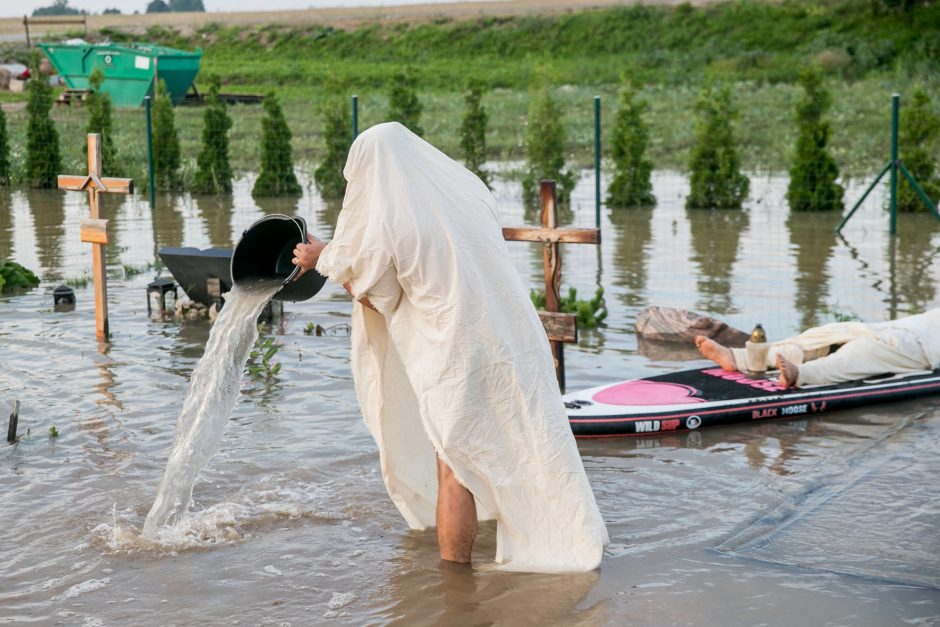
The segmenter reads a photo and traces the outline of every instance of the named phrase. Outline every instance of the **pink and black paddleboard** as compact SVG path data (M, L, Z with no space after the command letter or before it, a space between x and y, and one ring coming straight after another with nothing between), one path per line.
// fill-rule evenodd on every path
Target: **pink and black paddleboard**
M609 437L647 435L689 430L711 426L814 414L852 407L940 393L940 369L905 375L888 376L840 384L784 389L777 384L776 373L749 375L712 367L684 371L599 386L563 396L572 429L576 437Z

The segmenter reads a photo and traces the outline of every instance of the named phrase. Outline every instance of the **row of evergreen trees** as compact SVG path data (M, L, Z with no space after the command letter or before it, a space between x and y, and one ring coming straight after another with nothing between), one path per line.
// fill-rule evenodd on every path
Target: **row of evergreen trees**
M688 208L739 209L748 196L749 181L741 171L732 126L736 111L728 88L707 84L696 102L695 142L690 155L690 192L685 202ZM832 101L818 73L808 69L799 79L805 93L795 109L798 134L786 199L793 211L822 211L843 209L843 188L837 184L838 168L827 149L831 129L824 116ZM565 167L564 149L566 141L561 109L553 96L548 74L540 70L531 92L526 139L528 167L523 176L523 196L527 208L538 204L538 180L556 179L559 203L567 204L576 180L576 170ZM655 205L651 182L653 164L645 157L650 135L644 117L648 107L629 80L625 78L611 142L614 175L608 189L607 205L615 209ZM219 97L219 80L211 79L205 107L202 145L190 191L213 194L230 193L234 176L229 160L228 132L233 125L225 104ZM30 80L29 87L25 180L33 187L54 187L61 167L58 134L49 116L54 95L45 80ZM290 145L291 133L274 93L264 99L265 116L262 122L261 167L252 192L255 196L299 195L302 191L294 173ZM326 200L342 199L346 186L342 171L352 139L351 112L341 86L332 81L320 106L326 144L324 157L315 172L316 185ZM940 195L940 184L929 149L940 132L940 118L932 112L926 91L916 87L902 113L901 142L902 160L932 199ZM177 191L182 189L182 160L171 97L162 81L158 86L153 109L154 173L158 189ZM460 148L467 166L489 185L490 173L485 171L487 114L482 104L484 89L479 83L470 83L465 92L465 112L460 131ZM111 176L128 176L114 150L110 98L100 90L104 76L97 70L89 77L91 90L86 102L89 115L87 132L101 133L104 171ZM407 68L394 76L390 84L387 118L401 122L419 135L424 132L419 121L422 109L412 71ZM5 117L0 109L0 180L9 181L11 167ZM925 209L913 188L903 178L899 185L898 207L905 212Z

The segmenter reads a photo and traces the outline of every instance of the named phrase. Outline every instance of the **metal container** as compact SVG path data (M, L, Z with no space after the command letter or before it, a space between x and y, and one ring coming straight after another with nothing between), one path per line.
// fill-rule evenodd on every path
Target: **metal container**
M231 256L231 275L233 283L251 277L283 279L283 287L274 296L275 300L299 301L311 298L322 288L326 279L312 268L295 280L301 270L292 263L294 249L297 244L307 241L306 223L303 218L272 214L263 217L246 229L236 244Z

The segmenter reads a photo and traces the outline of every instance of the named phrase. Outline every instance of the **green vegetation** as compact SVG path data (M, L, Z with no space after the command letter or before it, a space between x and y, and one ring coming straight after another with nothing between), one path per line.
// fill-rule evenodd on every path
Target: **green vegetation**
M325 145L324 156L315 173L315 182L322 197L328 201L335 202L341 200L345 194L346 182L343 172L346 160L352 141L352 128L351 109L341 86L334 83L328 90L320 105L320 112L324 126L323 132Z
M578 300L576 288L570 287L567 295L560 298L559 304L562 313L576 313L578 328L596 328L606 318L607 314L603 297L604 291L603 287L598 287L593 298L589 300ZM545 290L534 290L530 292L530 297L537 310L544 310L546 306Z
M562 110L552 93L552 85L548 75L548 70L541 69L537 74L530 91L530 103L526 136L527 171L523 179L523 202L526 208L534 208L539 206L539 185L541 180L551 179L557 182L557 201L560 207L569 207L570 195L576 181L577 172L573 168L565 169L566 132L562 119Z
M10 183L11 170L10 149L8 137L7 122L6 115L0 107L0 185L4 185Z
M901 108L899 136L899 156L901 161L916 180L921 188L936 204L940 195L940 182L935 169L935 162L930 153L936 146L936 142L940 129L940 116L931 109L929 94L919 85L912 91L909 104ZM929 210L926 205L905 177L901 176L898 184L897 207L899 211L909 212Z
M43 188L56 188L61 165L59 146L59 137L54 123L50 117L50 112L53 105L53 91L47 80L39 72L37 62L32 66L32 78L27 82L28 100L26 109L28 116L25 175L27 183L32 187Z
M25 289L30 289L39 285L40 281L38 277L31 271L23 266L15 262L7 260L0 263L0 293L5 293Z
M258 323L258 337L250 353L245 369L252 378L268 381L276 378L281 368L281 364L272 362L280 347L275 338L264 334L264 324Z
M416 90L417 80L414 69L410 67L405 68L393 74L389 82L389 101L387 117L388 121L397 121L419 136L424 136L424 130L420 124L420 119L423 106L418 98Z
M629 208L655 205L655 198L652 192L651 176L653 165L645 156L649 138L649 132L643 116L648 107L645 102L637 100L635 88L631 81L625 79L620 98L620 107L617 112L613 136L610 141L612 156L615 166L614 176L608 188L607 205L614 208Z
M32 12L32 17L58 16L79 15L84 14L84 11L68 6L68 0L53 0L53 4L49 6L36 8Z
M740 209L748 194L749 179L740 172L740 163L731 124L736 112L731 100L730 90L726 87L715 87L709 84L703 91L697 103L696 142L693 146L689 165L690 173L690 193L686 200L686 207L690 209Z
M292 136L275 94L271 92L264 99L263 105L266 115L262 122L262 147L260 171L252 190L252 195L262 197L299 195L302 191L294 173L290 142Z
M49 428L49 437L52 438L57 438L59 435L59 431L54 425Z
M477 81L471 81L468 85L464 95L465 110L460 131L460 146L465 165L468 169L479 177L489 187L490 174L484 170L483 165L486 160L486 135L488 116L482 103L483 86Z
M210 82L210 88L207 98L207 105L203 115L202 148L197 159L197 169L192 190L199 193L216 194L228 193L232 191L233 172L229 160L229 146L228 133L232 126L232 120L227 111L226 105L218 98L220 83L215 79Z
M153 145L153 156L155 183L156 189L167 190L177 190L182 183L180 174L181 162L181 150L175 123L174 111L171 98L164 81L160 80L152 109Z
M801 74L800 81L805 93L796 108L798 135L794 160L789 170L790 180L786 196L790 209L794 211L819 211L842 210L844 188L835 182L839 175L839 169L827 148L830 131L829 123L823 120L823 116L830 106L831 100L829 93L823 86L821 77L817 71L810 69Z
M88 111L88 124L86 130L87 134L96 133L101 134L102 173L110 176L121 176L122 168L117 158L113 136L113 128L110 95L99 91L104 80L104 73L97 67L89 76L90 91L85 100L85 106ZM80 150L87 151L87 140L80 142Z

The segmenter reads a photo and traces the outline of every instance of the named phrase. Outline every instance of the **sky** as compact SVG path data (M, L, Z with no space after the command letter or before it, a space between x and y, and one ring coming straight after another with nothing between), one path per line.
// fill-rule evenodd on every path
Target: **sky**
M202 0L208 12L245 11L267 11L287 9L299 9L333 7L368 6L385 6L424 3L437 3L452 2L457 0ZM100 13L107 8L118 8L123 13L144 12L149 0L69 0L69 6L92 13ZM0 17L18 17L31 14L35 8L53 5L53 0L0 0Z

